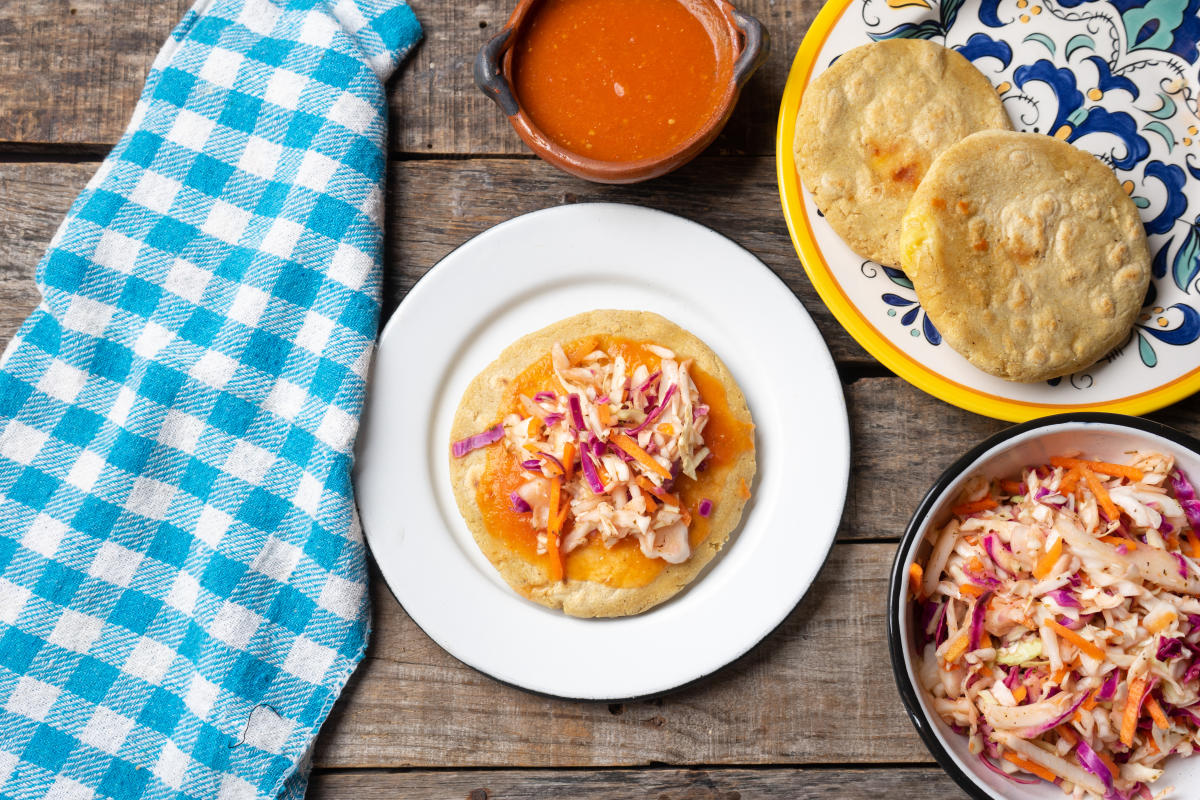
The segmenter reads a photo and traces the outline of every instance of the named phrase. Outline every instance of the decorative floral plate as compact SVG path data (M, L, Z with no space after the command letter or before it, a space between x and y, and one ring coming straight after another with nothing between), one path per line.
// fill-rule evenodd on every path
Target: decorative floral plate
M1065 411L1089 409L1141 414L1167 405L1200 390L1200 118L1197 114L1200 24L1199 0L830 0L812 25L795 58L784 93L777 136L777 169L784 212L798 253L821 298L845 328L876 358L914 385L946 401L981 414L1017 421ZM1054 135L1096 155L1112 167L1142 213L1153 259L1152 283L1142 311L1127 341L1091 368L1063 378L1032 384L1009 383L976 369L941 340L902 271L863 260L843 243L819 214L797 177L792 147L797 110L808 83L845 51L870 41L899 37L926 38L956 49L993 81L1016 128Z

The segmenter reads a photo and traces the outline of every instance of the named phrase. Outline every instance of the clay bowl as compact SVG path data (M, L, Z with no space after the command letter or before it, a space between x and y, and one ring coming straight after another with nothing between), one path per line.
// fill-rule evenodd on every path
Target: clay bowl
M769 47L769 35L758 20L735 9L725 0L682 0L688 11L700 21L713 41L717 55L718 75L717 100L699 128L667 152L638 160L606 160L588 157L565 147L542 131L523 107L514 82L513 52L528 30L542 0L520 0L502 30L485 44L475 60L475 81L479 88L499 105L520 137L538 156L568 173L599 183L633 183L660 176L687 163L712 142L730 117L742 88L766 57Z

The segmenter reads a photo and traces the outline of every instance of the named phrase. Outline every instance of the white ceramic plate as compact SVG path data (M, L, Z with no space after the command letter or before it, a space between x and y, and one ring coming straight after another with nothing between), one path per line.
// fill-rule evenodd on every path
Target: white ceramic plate
M746 652L783 620L805 593L828 554L842 511L849 469L848 425L840 381L817 329L789 289L750 253L705 227L665 213L626 205L586 204L547 209L510 220L470 240L439 263L412 289L381 335L359 443L354 483L367 540L389 586L414 621L450 654L499 680L538 692L571 698L620 699L660 693L703 677ZM655 311L697 334L724 360L746 395L756 426L758 470L740 529L702 575L676 598L642 615L612 620L578 620L527 601L512 591L480 552L456 507L449 481L448 450L452 417L467 383L514 340L561 318L600 307Z

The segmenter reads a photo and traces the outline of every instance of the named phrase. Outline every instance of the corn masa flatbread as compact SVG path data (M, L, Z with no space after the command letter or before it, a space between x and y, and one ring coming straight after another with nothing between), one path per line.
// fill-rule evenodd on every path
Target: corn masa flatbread
M893 268L900 265L900 225L908 202L935 156L967 135L985 129L1011 129L1011 125L998 95L988 79L958 52L926 40L893 39L860 46L842 55L805 90L796 122L794 152L799 175L831 227L857 254Z
M1048 135L990 131L974 134L941 154L931 167L914 196L903 224L903 265L926 312L946 342L981 370L1008 380L1030 382L1062 376L1087 367L1125 340L1147 293L1151 266L1145 232L1137 209L1110 168L1090 154Z
M724 363L699 338L657 314L642 311L596 310L565 319L515 341L470 383L455 414L451 434L452 442L474 435L499 422L511 402L510 386L524 371L548 353L556 342L565 345L597 334L659 345L693 361L695 367L720 385L731 419L745 429L749 445L729 463L715 465L710 470L721 479L711 495L712 511L707 519L708 535L693 547L690 557L681 563L667 565L647 584L639 586L615 586L602 581L571 579L552 581L543 565L522 557L503 538L490 531L477 499L490 447L504 447L503 442L472 451L463 457L450 456L450 476L458 507L478 546L510 586L527 598L577 617L612 617L638 614L672 597L692 581L719 551L739 522L756 469L752 419L745 398Z

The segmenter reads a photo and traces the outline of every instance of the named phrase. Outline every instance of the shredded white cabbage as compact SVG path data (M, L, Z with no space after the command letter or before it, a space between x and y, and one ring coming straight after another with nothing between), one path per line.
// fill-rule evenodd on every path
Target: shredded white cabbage
M689 374L690 360L678 360L673 351L653 344L645 347L662 361L653 374L641 363L631 370L623 356L597 349L573 365L558 342L552 346L551 363L559 385L531 397L520 397L525 414L510 414L503 420L506 444L524 465L525 482L517 493L532 507L532 523L539 532L539 553L548 551L549 482L561 479L561 495L569 505L568 519L573 520L557 549L564 555L582 546L593 533L609 548L626 537L636 537L645 556L679 564L692 554L687 533L692 516L673 491L674 474L697 478L696 470L710 454L702 439L709 412ZM630 453L629 440L642 453Z
M1200 576L1194 557L1200 556L1200 541L1192 526L1200 522L1200 503L1169 455L1136 452L1127 466L1064 457L1024 472L1018 480L970 481L950 521L931 531L909 582L915 596L915 633L919 656L916 674L932 705L945 722L969 736L971 751L1008 775L1024 770L1055 778L1065 792L1100 800L1151 797L1148 785L1161 775L1162 761L1172 754L1190 755L1200 739Z

